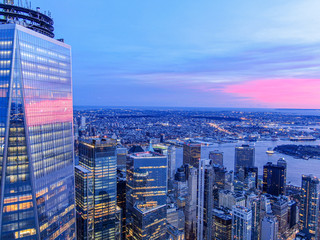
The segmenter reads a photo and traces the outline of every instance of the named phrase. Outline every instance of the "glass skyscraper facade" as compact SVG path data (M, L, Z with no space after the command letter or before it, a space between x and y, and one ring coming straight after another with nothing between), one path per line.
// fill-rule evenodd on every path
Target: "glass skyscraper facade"
M310 239L315 240L313 239L318 239L319 231L318 227L319 209L319 195L320 183L319 179L311 175L308 176L303 174L302 178L301 191L300 214L300 230L307 235Z
M165 237L166 231L166 214L167 208L166 204L167 184L167 157L155 152L146 152L142 153L134 153L129 156L127 162L127 189L126 194L127 198L126 211L127 239L143 240L150 239L161 239Z
M75 239L74 171L73 160L72 104L71 65L71 47L61 42L16 24L1 24L0 29L0 157L1 200L0 205L2 213L0 220L1 232L0 239Z
M117 171L116 140L110 139L89 139L86 141L81 141L79 145L79 166L76 167L76 190L77 228L77 239L116 239L116 208L117 186Z
M240 168L250 167L254 167L255 163L255 148L251 146L247 145L241 145L243 146L236 147L235 150L235 165L234 163L235 169L235 173L239 173Z

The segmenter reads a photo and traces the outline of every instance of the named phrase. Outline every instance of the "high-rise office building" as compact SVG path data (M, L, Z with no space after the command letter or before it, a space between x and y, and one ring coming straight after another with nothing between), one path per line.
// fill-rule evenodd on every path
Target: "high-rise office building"
M278 238L278 222L276 217L272 216L265 216L262 221L261 224L261 240L277 240Z
M75 176L76 196L75 194L76 200L76 204L77 216L76 218L77 222L76 227L77 225L77 239L89 240L94 239L93 232L93 193L94 195L93 188L93 173L85 168L79 165L75 166Z
M121 233L122 239L125 239L126 227L125 229L126 223L126 168L118 167L117 170L117 206L121 208L122 212L121 216L122 218L121 228L122 227Z
M188 164L194 167L198 168L200 159L201 159L201 144L189 142L185 142L183 146L183 164Z
M296 201L292 200L291 199L288 203L288 228L293 230L294 227L296 227L299 219L298 205Z
M1 83L0 106L0 176L1 183L0 200L0 239L75 239L74 167L73 162L73 121L71 73L71 49L69 45L54 39L53 26L53 20L48 16L40 12L14 5L14 1L5 1L0 6L0 79Z
M260 231L261 223L260 225L261 220L260 215L261 217L261 201L259 196L252 193L252 194L247 197L247 205L246 207L252 211L252 227L251 232L252 232L251 236L251 240L259 240L260 238Z
M286 177L286 167L282 164L281 163L276 165L271 163L272 162L268 162L264 167L263 174L263 193L267 193L275 196L284 195L285 195Z
M233 206L232 211L232 239L241 240L247 239L251 239L252 232L252 211L245 207L241 206Z
M214 218L213 223L213 230L214 238L212 239L223 240L228 240L232 239L232 216L220 210L214 208L213 213Z
M210 151L209 154L209 158L212 162L212 164L220 165L222 168L223 164L223 152L222 152L218 150L213 150L215 151Z
M218 207L219 205L219 190L223 190L225 188L226 178L226 173L227 173L226 169L219 165L215 164L213 164L214 174L214 178L213 195L213 199L214 207Z
M256 167L245 167L244 170L244 180L246 180L251 177L254 177L255 188L259 187L258 186L258 168Z
M210 165L210 161L208 160L201 159L199 163L198 177L198 181L197 212L197 240L206 239L212 239L213 214L212 209L213 211L213 197L212 199L213 194L214 172L212 165Z
M286 197L280 196L282 197L272 198L271 201L271 208L273 213L277 218L279 226L278 231L278 236L279 238L287 232L288 228L288 200Z
M164 238L166 231L166 214L167 208L166 204L167 196L167 157L158 153L152 152L145 152L141 153L135 153L128 156L127 163L127 169L126 214L126 227L127 239L143 240L146 239L159 239Z
M255 149L253 146L245 145L241 145L243 146L236 147L235 150L235 165L234 163L235 169L235 173L238 173L240 168L250 167L254 167L255 163Z
M316 239L319 233L318 225L319 209L319 179L310 175L309 176L303 175L302 178L301 192L300 209L300 230L304 233L308 235L311 239Z
M120 166L125 168L126 164L127 154L127 148L123 147L118 147L117 150L117 166Z
M187 240L191 239L189 240L195 239L196 235L197 217L197 181L198 171L196 168L192 167L188 167L187 169L188 173L188 191L185 208L185 235Z
M168 149L168 179L173 180L174 180L174 176L176 171L176 150L175 146L169 146Z
M162 144L158 144L153 146L154 151L166 156L167 156L168 162L168 182L173 181L175 176L176 170L176 150L175 146L169 146Z
M117 176L116 161L116 140L110 139L88 139L80 142L79 147L79 166L76 167L76 184L77 222L83 222L81 228L77 226L77 233L78 239L115 239L116 237L116 227L115 223L116 219ZM90 183L88 176L90 171ZM88 222L87 216L91 216ZM88 202L92 200L92 204ZM86 232L91 234L86 235Z

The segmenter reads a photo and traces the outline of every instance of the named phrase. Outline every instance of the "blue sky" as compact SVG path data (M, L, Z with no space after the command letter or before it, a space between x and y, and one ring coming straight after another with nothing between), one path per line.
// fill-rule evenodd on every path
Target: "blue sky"
M234 0L230 1L206 0L197 1L191 0L111 1L107 0L87 1L62 0L48 1L32 0L32 7L40 6L42 11L50 10L54 19L57 38L64 38L66 42L72 46L73 60L74 105L146 106L255 107L287 107L320 108L320 98L318 93L320 89L319 65L320 21L320 1L312 0L274 0L264 1ZM312 84L312 88L304 86Z

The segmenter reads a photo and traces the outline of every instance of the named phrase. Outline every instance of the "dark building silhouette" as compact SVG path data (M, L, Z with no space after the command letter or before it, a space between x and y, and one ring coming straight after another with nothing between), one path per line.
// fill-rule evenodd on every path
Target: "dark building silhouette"
M235 165L234 163L235 169L235 173L238 173L240 168L250 167L254 167L255 163L255 148L251 146L247 145L241 145L243 146L236 147L235 150Z
M283 165L273 164L269 162L264 166L263 179L263 193L266 193L270 194L274 196L285 195L286 175L286 167Z
M194 167L198 168L200 159L201 157L201 144L194 143L190 142L186 142L183 146L183 164L189 164L193 166Z
M301 192L300 207L300 230L312 239L315 239L319 232L318 226L319 208L319 179L310 175L309 176L303 175L302 178Z

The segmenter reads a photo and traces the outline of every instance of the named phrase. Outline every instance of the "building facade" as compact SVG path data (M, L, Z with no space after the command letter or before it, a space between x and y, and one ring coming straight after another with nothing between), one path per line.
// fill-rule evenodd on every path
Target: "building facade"
M218 150L213 150L215 151L210 151L209 154L209 158L212 162L212 164L220 165L221 168L223 165L223 152L222 152Z
M1 15L5 14L2 23L17 22L12 24L0 24L0 79L1 83L0 92L0 140L2 148L0 150L0 178L1 182L0 201L0 210L2 214L0 220L0 239L75 239L76 230L75 225L74 180L73 143L73 118L71 72L71 50L70 46L60 41L53 39L53 22L51 18L43 14L29 9L19 8L20 13L25 12L36 12L47 25L48 29L39 30L38 25L27 24L28 20L25 21L28 28L18 25L19 20L12 16L18 12L17 6L2 4Z
M152 152L145 152L141 153L135 153L128 156L127 165L126 212L126 239L142 240L149 239L160 239L165 237L166 233L166 214L167 208L166 204L167 196L167 157L158 153Z
M263 173L263 193L267 193L272 195L274 196L285 195L286 177L286 165L285 165L281 162L277 164L273 164L269 161L265 166L264 164Z
M252 231L252 211L245 207L239 206L233 206L232 211L232 239L241 240L247 239L251 239Z
M190 142L185 142L183 146L183 165L188 164L194 167L198 168L199 166L199 162L201 158L201 144L194 143Z
M301 188L302 190L301 194L300 209L300 230L304 233L308 235L311 239L316 239L319 233L318 225L319 209L319 179L310 175L309 176L303 175L302 178L302 184Z
M88 239L116 239L116 202L117 192L116 145L116 141L112 139L88 139L80 142L79 147L79 167L75 167L77 173L82 170L81 174L76 174L76 186L77 218L77 222L83 222L83 226L77 228L78 239L86 239L80 236L88 236ZM87 222L87 226L85 220L86 212L91 218ZM82 179L89 175L84 175L86 171L91 177L90 179ZM87 207L86 201L91 202L89 207ZM85 232L91 233L86 235Z
M254 167L255 163L255 148L251 146L247 145L243 145L235 148L235 165L234 163L235 169L235 173L238 173L240 169L241 168L250 167Z

